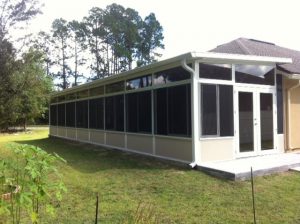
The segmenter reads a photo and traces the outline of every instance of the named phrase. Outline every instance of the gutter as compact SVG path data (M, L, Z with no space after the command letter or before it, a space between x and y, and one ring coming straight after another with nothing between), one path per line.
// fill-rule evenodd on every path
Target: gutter
M299 87L300 85L300 80L298 80L298 83L297 83L289 88L290 89L287 89L288 105L287 107L288 111L288 145L287 143L288 147L289 150L292 149L291 142L291 94L292 90L293 90Z
M181 66L187 71L191 74L191 107L192 105L191 112L192 110L191 115L192 135L192 146L193 156L192 154L193 160L189 165L191 168L195 168L198 164L197 163L197 155L196 151L197 149L196 145L198 145L196 141L197 141L197 134L195 133L199 133L196 130L198 124L194 124L197 123L195 122L199 123L198 121L194 122L195 114L195 109L194 98L196 97L194 92L195 80L196 75L195 70L188 66L186 62L186 56L185 58L181 60ZM198 91L198 88L196 88L196 91ZM196 108L197 106L199 104L196 104ZM198 100L198 98L195 99Z

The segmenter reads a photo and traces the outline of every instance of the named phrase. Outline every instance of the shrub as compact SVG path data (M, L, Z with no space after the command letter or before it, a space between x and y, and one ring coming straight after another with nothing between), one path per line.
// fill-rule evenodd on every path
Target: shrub
M11 195L9 199L1 197L0 200L0 216L9 214L10 223L20 223L21 219L30 217L32 223L38 223L41 217L42 211L47 213L53 215L55 210L53 206L54 202L58 202L62 200L62 195L66 190L65 185L63 184L61 176L55 166L58 161L66 162L56 154L50 154L38 147L24 144L13 144L8 147L12 150L13 157L9 160L0 162L0 190L7 189L5 186L11 186ZM12 191L18 187L18 192L14 192Z

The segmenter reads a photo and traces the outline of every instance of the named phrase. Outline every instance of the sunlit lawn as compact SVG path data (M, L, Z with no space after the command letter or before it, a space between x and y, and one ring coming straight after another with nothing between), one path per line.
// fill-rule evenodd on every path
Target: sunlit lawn
M102 148L98 146L77 143L60 139L48 138L48 129L36 130L26 134L18 134L0 135L0 158L4 160L8 153L4 146L11 142L25 143L36 145L51 153L55 152L66 160L67 164L60 164L59 168L64 177L64 181L68 189L61 204L57 208L57 217L43 217L43 223L93 223L95 214L95 203L97 191L100 196L100 223L130 223L128 218L135 215L138 206L140 205L144 214L152 213L158 219L158 223L253 223L251 191L250 181L238 182L227 181L208 176L201 172L155 159ZM300 223L300 173L287 172L281 174L255 178L255 183L257 218L259 223Z

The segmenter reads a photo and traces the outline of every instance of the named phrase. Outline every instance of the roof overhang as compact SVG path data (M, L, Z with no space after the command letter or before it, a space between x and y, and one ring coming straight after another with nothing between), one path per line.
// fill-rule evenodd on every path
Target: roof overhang
M261 56L246 55L232 54L221 53L207 52L191 52L184 54L147 65L142 67L136 68L129 71L123 72L119 74L110 76L105 78L90 82L74 87L58 92L52 93L51 96L57 96L82 90L89 88L95 87L103 84L122 79L125 77L129 77L135 74L140 73L144 73L153 71L153 70L167 65L176 64L180 65L180 64L184 59L188 63L195 61L211 62L220 63L250 63L283 64L292 63L292 59L290 58L269 57Z

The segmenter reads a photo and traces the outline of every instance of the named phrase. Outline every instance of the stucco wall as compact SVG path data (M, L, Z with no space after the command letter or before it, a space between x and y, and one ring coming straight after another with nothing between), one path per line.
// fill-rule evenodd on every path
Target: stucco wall
M296 85L300 81L296 80L292 80L286 79L284 81L285 98L285 102L286 126L285 130L286 132L286 148L289 150L300 148L300 140L299 136L300 124L300 87L295 88L290 91L289 90L291 87ZM290 92L290 94L287 93Z
M200 140L201 154L201 161L204 162L214 161L229 160L234 159L234 139L233 137L231 138L222 138L208 139L204 139Z

